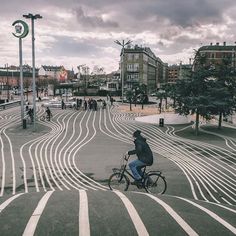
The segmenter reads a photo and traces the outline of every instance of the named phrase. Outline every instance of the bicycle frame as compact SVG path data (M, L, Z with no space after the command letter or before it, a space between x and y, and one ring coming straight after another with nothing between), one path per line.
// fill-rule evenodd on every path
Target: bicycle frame
M135 179L135 178L132 174L131 172L130 172L126 169L128 160L125 161L127 162L123 165L122 165L120 169L116 168L113 168L113 172L116 173L120 172L121 174L119 182L120 181L123 179L124 173L128 174L134 181ZM143 181L145 174L147 174L146 171L146 166L144 166L143 175L141 176Z
M136 182L135 178L129 168L127 169L128 162L129 160L129 156L124 156L120 168L113 168L113 173L110 177L108 183L109 186L112 191L113 189L113 184L115 185L114 189L116 189L116 185L118 186L122 185L123 187L125 183L125 189L122 187L123 190L128 190L130 184L132 185L136 185L138 189L144 188L146 192L151 193L157 193L155 192L162 194L166 191L167 185L166 181L164 176L163 176L161 171L154 170L150 170L146 171L146 166L141 167L142 174L141 176L142 178L140 182ZM135 181L133 182L129 182L131 177ZM159 186L158 188L156 187Z

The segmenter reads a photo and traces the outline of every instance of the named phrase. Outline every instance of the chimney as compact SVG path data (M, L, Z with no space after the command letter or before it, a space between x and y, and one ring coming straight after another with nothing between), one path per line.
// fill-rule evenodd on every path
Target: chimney
M216 45L219 46L219 42L217 42Z
M212 46L212 42L211 41L210 46Z
M223 42L223 46L226 46L226 42Z

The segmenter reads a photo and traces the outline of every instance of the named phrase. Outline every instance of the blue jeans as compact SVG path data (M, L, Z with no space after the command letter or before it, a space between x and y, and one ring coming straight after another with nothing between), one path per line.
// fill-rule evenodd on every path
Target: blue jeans
M141 179L143 174L141 170L142 166L143 167L147 165L143 162L139 160L135 160L129 163L129 167L131 170L135 179L135 180L139 180Z

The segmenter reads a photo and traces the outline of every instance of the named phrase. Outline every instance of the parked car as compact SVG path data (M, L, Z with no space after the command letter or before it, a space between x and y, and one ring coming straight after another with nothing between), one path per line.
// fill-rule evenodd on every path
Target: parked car
M49 101L51 99L48 97L42 97L41 100L44 101Z
M62 104L61 100L53 99L55 100L46 101L42 103L43 108L44 107L57 108L61 108ZM66 106L66 108L72 108L76 107L76 101L64 101L64 102Z
M65 101L65 104L67 108L75 108L76 106L76 102L72 101Z
M61 108L61 101L54 101L50 100L52 101L46 101L42 103L43 108L44 107L57 108Z
M72 97L72 93L65 93L61 95L63 96L61 97Z

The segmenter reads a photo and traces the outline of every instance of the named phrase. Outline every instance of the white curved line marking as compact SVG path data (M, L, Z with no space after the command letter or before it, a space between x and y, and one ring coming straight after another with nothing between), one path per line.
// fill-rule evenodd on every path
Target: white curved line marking
M152 195L144 193L140 193L138 194L143 194L148 196L154 200L162 206L173 218L182 228L187 234L192 236L196 236L198 235L189 225L186 221L184 221L182 217L173 210L173 208L172 208L163 201L156 197Z
M41 199L38 204L36 208L28 222L24 231L23 236L33 236L37 226L39 220L48 201L50 197L54 191L48 191Z
M87 195L85 190L79 190L80 201L79 212L79 236L89 236L90 234L90 226L89 219L88 204L88 200Z
M180 197L176 197L187 202L191 204L200 209L209 215L214 219L217 221L233 233L236 234L236 228L234 227L223 219L216 214L204 207L202 207L202 206L187 199L182 198Z
M134 225L138 235L143 236L149 235L145 226L140 217L135 208L128 198L122 193L118 191L112 191L118 195L124 204L129 214Z
M4 202L0 205L0 213L14 200L23 194L25 193L21 193L16 195L15 195L11 197Z

